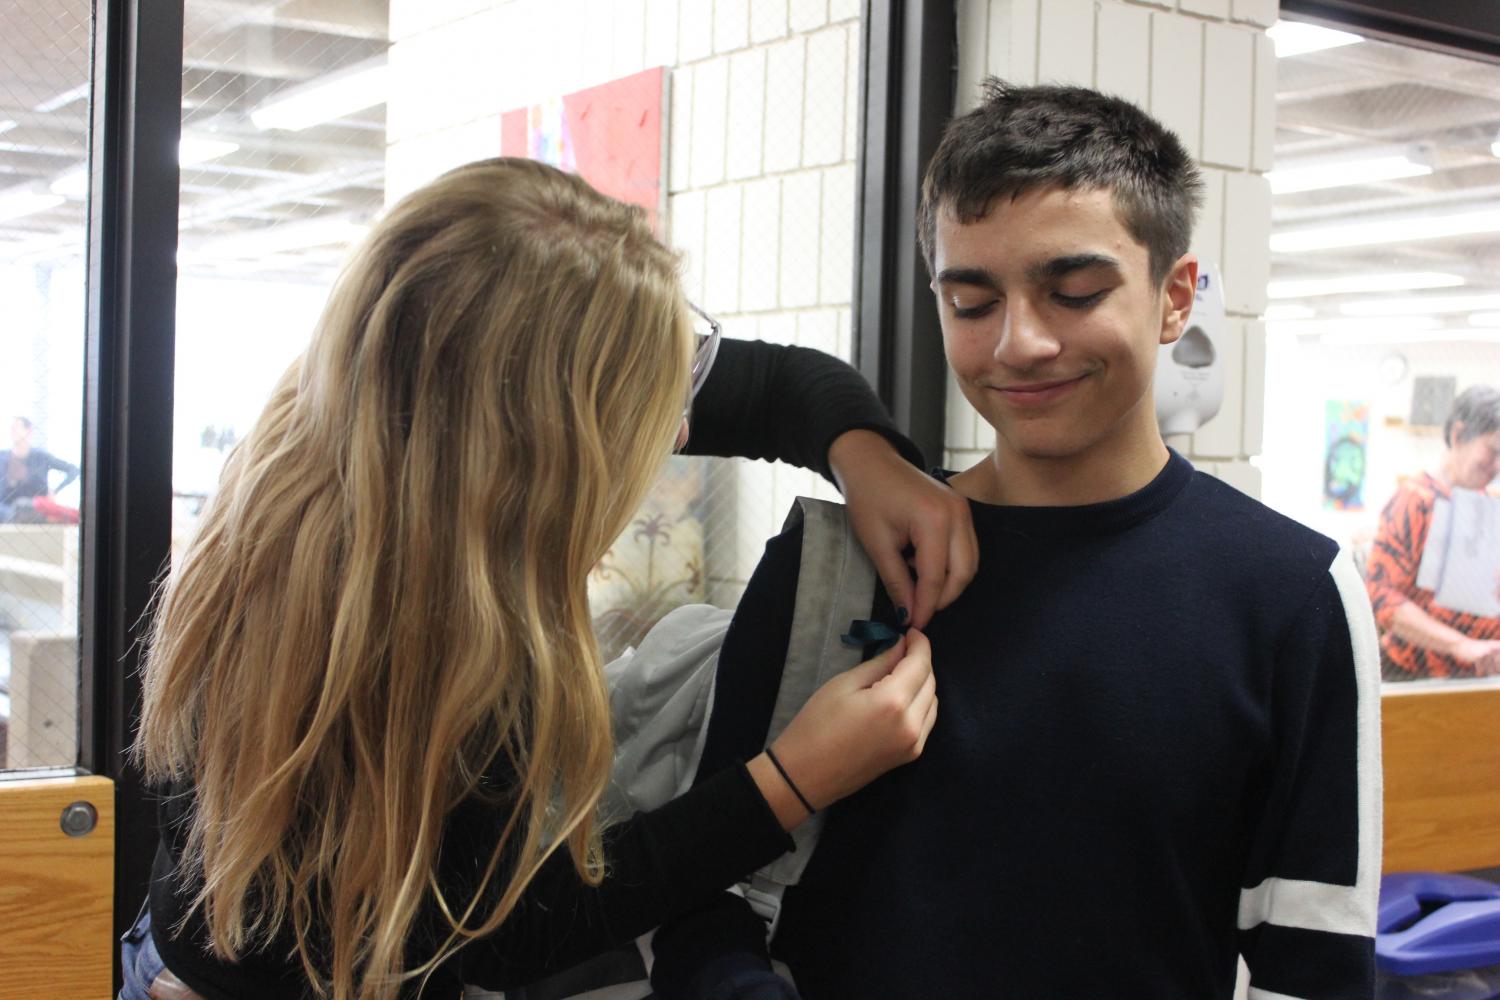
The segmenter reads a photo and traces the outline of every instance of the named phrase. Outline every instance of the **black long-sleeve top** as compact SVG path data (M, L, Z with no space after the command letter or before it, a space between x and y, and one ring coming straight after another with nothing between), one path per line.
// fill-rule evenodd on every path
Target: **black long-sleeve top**
M528 888L515 912L491 938L471 943L430 977L422 996L454 997L462 981L497 990L524 984L633 937L700 902L787 850L792 845L741 763L732 764L678 800L610 828L604 837L608 874L600 887L582 885L565 851L554 854ZM847 430L865 428L883 433L911 460L921 460L913 445L895 432L886 413L860 376L845 364L815 350L727 340L694 407L688 452L780 459L828 474L827 451L834 438ZM150 901L153 938L166 966L207 1000L310 996L288 932L269 947L232 965L212 958L200 912L188 917L182 936L172 936L190 897L179 891L186 875L179 871L193 789L179 786L163 797L158 813L162 834L154 867ZM464 900L509 813L505 805L476 798L461 803L447 818L438 876L445 890ZM430 957L447 927L429 898L411 940L409 967ZM509 785L508 775L496 774L486 782L491 788Z

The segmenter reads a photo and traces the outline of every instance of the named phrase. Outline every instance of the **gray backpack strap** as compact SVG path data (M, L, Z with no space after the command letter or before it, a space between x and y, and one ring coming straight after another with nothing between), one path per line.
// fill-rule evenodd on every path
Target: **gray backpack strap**
M800 570L786 662L767 738L768 745L778 737L810 697L824 682L862 662L862 648L842 645L841 638L852 620L870 617L877 576L874 566L851 530L844 505L800 496L788 516L787 528L801 522L803 530ZM825 817L819 812L791 833L797 848L754 874L745 890L746 897L774 932L779 919L781 896L786 886L798 884L814 849Z

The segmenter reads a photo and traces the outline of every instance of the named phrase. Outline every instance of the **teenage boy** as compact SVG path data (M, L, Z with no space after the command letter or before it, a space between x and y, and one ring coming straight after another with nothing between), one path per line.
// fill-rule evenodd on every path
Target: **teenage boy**
M1201 473L1165 446L1155 423L1152 386L1158 348L1181 336L1194 300L1198 263L1187 251L1202 180L1178 138L1132 104L1076 87L1016 87L989 80L983 105L951 123L925 177L919 226L950 364L964 395L996 433L992 454L946 481L970 500L981 551L979 575L928 627L941 707L923 757L833 807L801 884L787 891L772 951L790 967L804 998L1231 998L1239 953L1251 968L1251 998L1370 998L1381 841L1377 642L1366 594L1350 559L1336 544ZM760 751L779 680L765 665L783 662L799 571L800 531L771 541L725 639L703 769ZM655 944L660 994L748 995L768 987L742 912L721 908L662 929ZM877 594L875 616L892 611Z

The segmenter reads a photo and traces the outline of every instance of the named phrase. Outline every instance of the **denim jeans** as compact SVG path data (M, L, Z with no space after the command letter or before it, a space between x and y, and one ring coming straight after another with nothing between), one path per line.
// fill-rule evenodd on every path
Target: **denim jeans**
M151 923L148 905L144 903L135 925L121 938L121 962L123 986L117 1000L148 1000L149 989L164 967L151 935Z

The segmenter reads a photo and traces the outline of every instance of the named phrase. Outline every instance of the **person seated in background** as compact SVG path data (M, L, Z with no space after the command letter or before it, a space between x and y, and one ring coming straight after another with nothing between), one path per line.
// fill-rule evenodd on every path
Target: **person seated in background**
M970 502L980 547L979 571L967 590L928 624L940 714L919 762L884 776L831 808L800 883L786 889L772 943L734 895L657 931L653 977L660 997L778 997L767 957L783 960L807 1000L993 996L1191 1000L1232 997L1239 954L1251 969L1251 997L1369 998L1374 990L1374 938L1381 846L1378 656L1369 604L1353 561L1337 544L1202 473L1165 445L1154 418L1153 375L1159 349L1182 336L1195 298L1198 261L1188 250L1202 180L1188 152L1168 129L1127 102L1074 87L1020 87L989 80L981 107L951 122L925 176L918 227L940 314L946 357L962 393L995 432L994 451L976 466L944 478ZM743 597L723 646L701 776L763 748L801 575L801 529L773 538ZM900 619L877 591L875 617Z
M0 490L0 522L26 522L47 520L44 516L34 513L32 502L36 497L51 498L74 481L79 474L79 468L56 457L43 449L31 446L33 423L25 416L15 416L11 429L12 449L0 451L0 469L4 469L4 480ZM49 476L52 471L64 472L64 479L54 487L49 485Z
M1367 585L1380 633L1383 674L1387 680L1468 677L1500 674L1500 618L1480 616L1436 605L1434 592L1416 585L1437 501L1451 498L1453 488L1485 491L1500 472L1500 390L1486 385L1473 385L1457 397L1443 427L1444 452L1436 473L1424 471L1404 482L1384 508L1366 566Z

